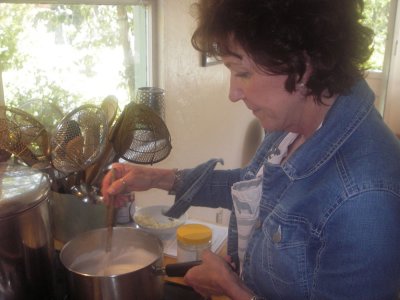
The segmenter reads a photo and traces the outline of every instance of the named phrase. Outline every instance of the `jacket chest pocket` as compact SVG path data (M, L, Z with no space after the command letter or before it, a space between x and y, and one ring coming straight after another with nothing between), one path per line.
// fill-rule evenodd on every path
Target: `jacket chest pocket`
M306 296L307 292L307 247L310 236L310 226L303 219L289 216L284 220L272 214L264 220L262 227L264 236L262 257L263 271L271 278L278 293L282 296L289 292L296 291L297 295L301 295Z

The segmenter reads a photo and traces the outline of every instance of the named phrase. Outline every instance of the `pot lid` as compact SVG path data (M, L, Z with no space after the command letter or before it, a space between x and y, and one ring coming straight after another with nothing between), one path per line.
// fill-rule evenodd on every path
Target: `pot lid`
M23 166L4 163L0 163L0 218L11 216L26 210L36 205L44 199L46 199L49 191L49 180L46 174L32 168Z

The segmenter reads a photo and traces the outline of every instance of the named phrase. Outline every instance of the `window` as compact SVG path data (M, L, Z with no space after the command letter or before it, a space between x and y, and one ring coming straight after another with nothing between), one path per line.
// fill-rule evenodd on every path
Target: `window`
M376 96L375 105L383 116L386 122L393 131L399 132L399 125L395 118L398 118L398 113L393 113L393 111L400 111L400 106L394 96L396 93L392 92L391 86L395 87L399 84L394 83L398 61L395 49L397 41L396 34L399 28L397 13L399 2L395 0L364 0L365 6L364 23L373 29L375 34L374 43L374 51L369 62L370 68L368 73L367 80L374 91Z
M382 72L384 63L385 51L388 34L389 24L390 5L391 1L389 0L365 0L364 14L365 16L364 22L366 25L374 30L374 52L373 52L369 62L371 70L374 71Z
M376 106L383 116L385 121L395 134L400 134L400 125L399 118L400 114L399 89L400 83L399 79L400 71L400 62L397 49L400 29L400 2L395 0L365 0L365 23L375 31L374 52L370 60L371 68L367 78L368 82L374 90L376 95Z
M150 85L152 81L151 62L151 6L149 1L131 0L131 3L120 5L106 4L74 4L80 1L75 1L72 5L70 0L48 3L0 3L0 103L23 108L28 103L34 103L56 107L65 113L84 103L100 104L107 95L114 95L118 100L120 109L134 97L137 88Z
M386 69L384 73L383 82L382 86L384 87L384 111L383 115L385 121L395 134L396 133L400 138L400 96L399 98L400 90L400 59L398 47L398 42L400 38L400 1L391 0L391 15L389 29L390 29L386 51L387 52L385 65Z

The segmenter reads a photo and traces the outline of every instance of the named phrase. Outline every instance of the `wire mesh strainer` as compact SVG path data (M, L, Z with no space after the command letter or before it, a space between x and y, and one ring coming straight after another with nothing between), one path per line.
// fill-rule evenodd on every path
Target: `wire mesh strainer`
M40 98L35 98L22 103L18 105L19 109L23 110L31 115L40 122L42 123L45 128L49 133L53 132L63 117L64 115L61 108L55 103L56 101L48 99L43 98L39 99Z
M26 145L22 143L21 133L18 125L14 122L5 118L0 118L0 149L3 149L13 154L23 162L30 166L35 165L38 161L34 154L30 151Z
M94 105L87 104L77 108L65 116L57 127L51 139L51 154L53 166L60 171L64 173L70 173L80 171L92 164L98 159L102 152L104 147L108 130L108 126L105 114L101 108Z
M31 166L37 163L48 161L49 155L49 137L47 132L43 125L31 115L19 109L6 106L0 106L0 114L1 124L0 128L1 134L1 138L0 147L12 153Z
M132 103L127 112L127 117L124 118L119 131L114 142L114 148L117 153L123 153L121 157L128 161L140 164L152 164L160 161L166 158L169 154L172 147L170 134L163 120L147 105Z
M170 134L164 122L152 109L145 105L130 102L123 110L115 122L110 132L108 142L102 155L98 162L86 170L85 179L86 183L93 185L99 184L104 171L109 164L117 161L121 158L134 163L143 164L152 164L160 161L166 158L169 154L172 148Z

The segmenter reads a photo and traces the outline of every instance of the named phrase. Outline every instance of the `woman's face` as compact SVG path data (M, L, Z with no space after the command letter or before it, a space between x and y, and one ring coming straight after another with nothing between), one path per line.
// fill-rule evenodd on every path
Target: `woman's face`
M308 105L303 92L297 91L290 93L285 90L285 82L288 75L272 75L263 73L255 64L252 60L244 51L241 47L235 44L230 49L239 56L226 56L222 57L222 61L230 71L230 86L229 97L232 102L243 100L245 104L259 120L264 128L269 131L278 130L297 132L301 129L302 117Z

